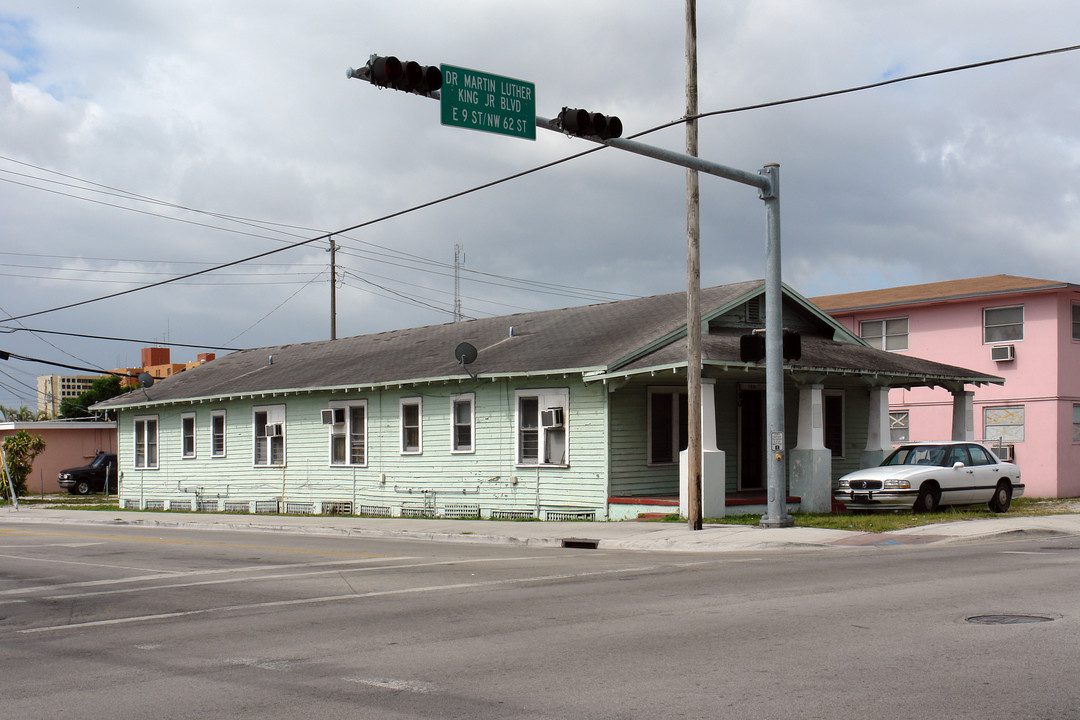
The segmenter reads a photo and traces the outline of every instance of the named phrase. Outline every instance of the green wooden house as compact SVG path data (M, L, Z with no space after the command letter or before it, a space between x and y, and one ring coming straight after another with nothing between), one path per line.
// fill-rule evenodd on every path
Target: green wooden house
M616 302L407 329L342 339L239 351L97 405L117 411L123 507L168 510L618 520L645 512L677 512L686 492L680 488L680 451L686 447L686 295L678 293ZM970 426L971 396L965 385L1001 381L972 371L872 349L788 287L784 287L784 328L801 335L801 357L785 363L786 435L798 443L787 452L791 509L829 510L834 479L864 464L875 463L889 450L888 391L890 387L937 386L954 409L954 435ZM764 283L751 281L703 289L703 420L706 516L743 512L764 504L764 362L740 359L740 338L764 326ZM463 342L477 349L475 360L465 366L454 355Z

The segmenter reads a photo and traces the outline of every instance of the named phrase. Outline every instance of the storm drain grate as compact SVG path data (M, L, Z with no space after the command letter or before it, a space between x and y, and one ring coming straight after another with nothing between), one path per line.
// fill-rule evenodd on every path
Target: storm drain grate
M597 549L600 541L597 539L575 538L563 538L561 544L562 548L587 549Z
M1011 614L1001 614L999 615L984 615L968 617L967 621L975 624L996 625L1021 624L1049 622L1055 618L1045 616L1033 615Z

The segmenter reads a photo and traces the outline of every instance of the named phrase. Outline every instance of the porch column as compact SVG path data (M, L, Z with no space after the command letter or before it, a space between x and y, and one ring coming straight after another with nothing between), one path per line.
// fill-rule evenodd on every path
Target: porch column
M797 446L789 451L790 467L790 484L791 494L801 497L800 508L802 512L830 512L832 507L832 453L824 444L823 409L823 383L813 382L799 386Z
M712 378L702 378L701 383L702 495L702 517L722 517L726 515L726 482L725 453L717 448L715 389L716 380ZM680 516L688 517L688 478L687 449L680 452Z
M864 468L877 466L892 451L890 430L888 397L890 388L886 386L872 386L869 391L869 405L866 449L860 455L860 467Z
M953 396L952 432L951 440L964 441L974 441L974 427L973 400L974 392L961 389L950 390Z

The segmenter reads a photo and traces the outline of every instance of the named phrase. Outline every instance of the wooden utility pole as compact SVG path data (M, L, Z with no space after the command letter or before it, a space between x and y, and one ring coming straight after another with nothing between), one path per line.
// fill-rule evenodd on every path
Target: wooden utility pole
M691 530L702 530L702 502L701 371L702 367L700 293L700 216L698 171L688 168L686 172L687 192L687 340L688 434L687 461L688 523ZM698 157L697 108L696 0L685 0L686 32L685 48L686 60L686 154L692 157Z
M336 247L334 238L331 234L329 238L330 254L330 340L336 340Z

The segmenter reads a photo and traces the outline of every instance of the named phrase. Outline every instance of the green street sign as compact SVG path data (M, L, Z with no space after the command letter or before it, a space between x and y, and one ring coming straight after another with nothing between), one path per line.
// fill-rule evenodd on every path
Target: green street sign
M440 92L441 112L441 124L535 140L536 136L535 115L535 84L444 64L441 68L443 80Z

